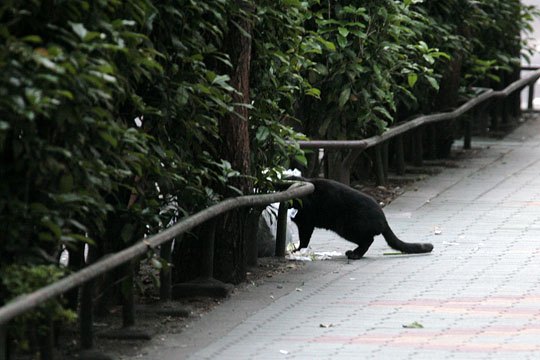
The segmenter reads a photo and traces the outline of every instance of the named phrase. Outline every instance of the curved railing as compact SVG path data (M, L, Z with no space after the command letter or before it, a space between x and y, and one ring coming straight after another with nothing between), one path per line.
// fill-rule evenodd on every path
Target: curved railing
M531 66L522 68L525 70L534 70L534 72L526 77L518 80L512 83L502 90L498 91L491 89L478 89L480 92L478 96L472 98L457 108L451 111L426 115L422 115L404 123L390 128L382 134L359 140L319 140L299 141L300 147L304 149L327 149L331 150L342 149L351 150L344 158L340 166L342 172L337 180L345 183L349 183L349 177L350 169L354 162L361 152L367 149L381 144L389 140L429 124L444 121L453 120L458 118L467 112L490 100L496 99L505 98L529 85L529 109L532 109L533 86L540 77L540 68ZM464 138L465 148L470 147L471 136L470 127L466 127Z
M243 207L251 207L264 206L277 202L283 203L288 200L304 197L314 191L314 187L311 183L296 182L285 191L268 194L242 196L228 199L190 216L182 219L172 226L156 234L143 239L131 246L110 256L105 257L86 267L58 281L31 293L20 296L0 308L0 360L5 359L5 334L7 323L12 319L37 307L47 301L84 284L95 278L135 259L146 252L166 243L178 236L226 212ZM284 249L284 236L280 234L275 247ZM89 324L81 325L82 328L92 327L91 320ZM92 331L88 330L84 336L92 336ZM213 254L213 248L207 252ZM212 276L211 268L208 275ZM87 338L86 343L92 343ZM286 209L285 205L279 208ZM81 313L81 318L86 318Z

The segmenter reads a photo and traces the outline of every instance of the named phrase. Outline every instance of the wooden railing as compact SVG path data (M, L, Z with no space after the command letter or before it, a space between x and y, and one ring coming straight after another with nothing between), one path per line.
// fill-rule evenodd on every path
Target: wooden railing
M86 287L93 279L135 259L139 256L169 242L180 235L200 225L211 223L213 218L229 211L243 207L251 207L264 206L277 202L283 202L308 195L315 189L311 183L297 182L286 191L269 194L242 196L225 200L202 211L182 219L177 223L157 234L150 236L119 252L104 258L56 282L31 293L19 297L0 308L0 360L7 360L7 345L6 336L8 322L15 317L25 313L54 298L67 292L72 289L82 286L80 309L80 317L81 343L83 348L91 348L93 344L92 302L91 293ZM213 238L207 237L200 240L204 242L203 262L207 266L202 272L210 281L213 274ZM284 255L285 245L285 238L283 231L278 238L276 248L281 249ZM169 287L169 289L161 292L170 294L171 283L162 283L161 287ZM53 358L51 349L44 350L48 355L42 357ZM282 210L287 206L280 206ZM214 234L210 230L207 234ZM128 313L134 309L128 309Z
M528 108L532 110L534 94L534 85L540 77L540 66L522 68L526 70L534 70L534 72L523 78L512 83L502 90L498 91L491 89L477 89L479 94L452 111L419 116L409 121L391 128L382 134L359 140L312 140L299 142L301 148L306 149L349 150L337 168L340 169L340 173L335 175L336 179L344 183L348 184L350 180L350 170L358 156L365 150L372 147L376 147L375 160L378 183L384 183L386 175L384 171L381 146L391 139L396 139L397 157L397 165L398 173L403 172L405 167L404 162L402 134L413 132L429 124L445 121L455 120L464 114L491 100L498 99L504 99L529 85L529 95ZM467 120L465 124L464 143L464 148L471 148L471 123ZM422 148L416 150L417 155L422 154ZM422 146L422 141L416 141L417 146ZM421 156L419 161L415 161L417 164L421 163Z

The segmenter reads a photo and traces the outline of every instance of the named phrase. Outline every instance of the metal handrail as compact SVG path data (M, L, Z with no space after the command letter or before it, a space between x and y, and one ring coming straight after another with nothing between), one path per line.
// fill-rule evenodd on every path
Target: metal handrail
M504 98L532 83L536 82L540 77L540 70L536 69L536 71L527 77L514 82L502 90L498 91L491 89L487 89L480 95L469 100L453 111L437 113L428 115L422 115L407 122L390 128L380 135L376 135L362 140L321 140L299 141L300 148L311 149L357 149L364 150L384 142L394 137L424 125L437 122L455 119L480 104L488 100L495 98Z
M228 199L190 216L182 219L174 225L156 234L143 239L131 246L110 256L101 259L93 264L54 283L37 290L31 293L20 296L0 308L0 326L6 324L9 320L38 306L44 302L83 284L88 281L130 261L135 258L160 245L221 214L241 207L266 205L276 202L281 202L305 196L313 192L314 188L313 184L304 182L297 182L285 191L270 194L241 196Z

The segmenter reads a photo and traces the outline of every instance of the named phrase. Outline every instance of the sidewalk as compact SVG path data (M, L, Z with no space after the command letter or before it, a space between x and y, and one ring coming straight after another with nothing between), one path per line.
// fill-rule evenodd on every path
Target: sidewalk
M300 270L272 278L263 285L235 295L180 334L156 336L143 350L139 358L167 360L172 359L435 359L537 359L540 355L540 263L537 258L540 253L540 117L529 121L503 140L473 139L476 155L416 185L417 191L408 191L384 209L395 234L405 241L433 242L434 252L426 255L391 256L382 254L390 251L382 237L378 237L364 259L349 263L344 256L328 260L309 263ZM330 232L317 231L310 246L317 251L345 251L355 247ZM404 325L420 325L424 328L405 328Z

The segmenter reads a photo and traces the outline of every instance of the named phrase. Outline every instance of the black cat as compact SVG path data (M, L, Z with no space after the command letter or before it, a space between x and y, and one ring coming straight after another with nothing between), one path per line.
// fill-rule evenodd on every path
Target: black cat
M346 254L349 259L360 259L367 251L374 240L374 236L382 234L390 247L405 253L426 253L432 251L433 245L429 243L407 243L402 241L393 233L379 204L371 197L342 183L325 179L310 179L294 178L300 180L312 183L315 188L313 193L299 200L294 200L292 206L299 210L293 220L298 227L300 242L298 250L307 247L315 227L331 230L347 240L358 245L356 249L347 251Z

